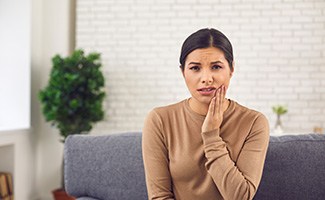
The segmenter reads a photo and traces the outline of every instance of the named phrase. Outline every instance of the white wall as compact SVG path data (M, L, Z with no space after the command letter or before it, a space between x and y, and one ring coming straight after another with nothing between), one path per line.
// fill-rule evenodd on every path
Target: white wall
M0 171L9 171L13 176L14 191L16 200L34 199L36 190L35 181L35 139L32 128L30 130L30 70L31 48L30 41L31 19L31 0L0 0L0 53L1 57L0 62L0 91L1 95L0 104L0 159Z
M272 112L271 107L276 104L288 105L289 113L284 116L283 120L286 130L301 133L311 132L314 126L321 126L325 128L325 21L325 2L317 0L248 0L219 1L203 0L146 0L79 0L77 7L77 47L84 48L88 51L97 51L102 53L108 97L106 101L106 121L97 125L95 133L105 133L122 132L132 130L141 130L145 115L153 107L179 101L189 96L178 67L178 61L181 44L189 34L201 28L208 27L215 27L225 33L231 40L234 48L236 65L231 87L228 96L242 104L262 111L269 119L272 128L275 122L275 116Z
M35 0L19 2L13 1L0 0L0 20L2 27L0 33L0 40L2 45L0 50L2 57L0 64L2 73L0 75L1 80L9 81L5 84L2 84L1 89L2 98L9 92L17 92L16 101L22 100L22 103L14 101L3 103L3 98L1 102L1 116L7 115L0 120L4 119L8 120L5 124L12 123L16 126L20 116L23 116L29 127L29 113L22 115L26 111L19 106L26 106L29 112L29 104L31 104L31 128L27 129L6 131L0 131L0 155L1 159L0 170L4 170L12 172L14 177L14 185L15 199L20 200L48 200L53 199L50 191L60 187L63 146L59 141L59 135L57 130L46 123L41 113L39 101L37 97L39 90L47 84L51 67L51 58L58 53L65 56L68 55L73 38L71 35L70 8L71 1L61 0L54 1L50 0ZM3 62L6 59L12 60L9 64L16 64L31 65L31 69L27 67L20 69ZM24 83L11 90L7 90L7 86L17 82L23 79ZM21 113L15 113L14 119L9 117L12 107L9 103L13 103L15 108ZM14 70L12 79L7 79L10 75L7 70ZM27 22L22 26L14 26L17 22ZM27 128L26 124L15 128ZM29 74L31 74L31 85L29 82ZM11 17L7 18L3 18L4 14ZM19 75L26 75L23 78ZM31 15L31 20L27 16ZM14 30L8 28L12 26ZM28 80L24 80L27 76Z
M59 135L57 129L51 126L49 122L48 124L41 113L39 101L37 97L39 90L44 88L47 84L51 67L51 59L56 53L65 56L69 54L70 44L70 27L69 6L71 1L61 0L51 1L53 0L33 0L32 3L33 7L32 12L32 101L32 117L31 115L32 121L33 133L36 138L36 162L34 171L35 171L36 186L37 190L35 192L36 199L45 200L49 200L53 199L51 194L52 190L59 188L61 183L61 169L63 150L63 144L59 142ZM24 199L17 199L20 200L26 200Z
M1 71L0 76L0 91L1 95L0 102L0 131L2 130L25 129L30 127L30 37L31 21L30 16L31 4L31 0L0 0L0 53L1 57L0 62L0 67Z

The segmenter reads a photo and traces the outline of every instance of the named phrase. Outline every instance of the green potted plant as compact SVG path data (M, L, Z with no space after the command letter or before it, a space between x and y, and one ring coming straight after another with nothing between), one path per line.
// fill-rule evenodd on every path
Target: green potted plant
M92 128L93 124L103 119L104 115L103 106L103 101L106 93L103 91L104 83L104 77L101 71L100 53L92 53L85 55L83 50L75 50L72 55L65 58L63 58L59 55L54 56L52 59L52 67L49 80L47 86L39 92L39 99L41 103L43 113L46 121L51 122L53 126L58 127L61 138L61 142L64 143L66 138L70 135L75 134L87 134ZM62 178L62 189L64 192L64 182Z
M273 106L272 109L273 111L277 116L275 127L275 132L280 133L284 132L283 131L283 128L281 120L281 116L287 113L288 111L287 107L282 105L275 105L277 106Z

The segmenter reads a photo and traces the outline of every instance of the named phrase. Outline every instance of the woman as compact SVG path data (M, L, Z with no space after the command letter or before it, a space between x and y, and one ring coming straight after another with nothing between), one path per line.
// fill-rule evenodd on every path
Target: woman
M206 200L222 199L237 200L252 199L257 190L262 174L269 138L269 128L267 119L260 113L242 106L236 102L225 98L227 89L234 71L233 53L231 44L227 37L219 31L214 29L201 29L188 37L183 44L180 59L180 67L187 86L192 97L175 104L154 109L147 116L143 130L143 138L142 145L147 187L149 199Z

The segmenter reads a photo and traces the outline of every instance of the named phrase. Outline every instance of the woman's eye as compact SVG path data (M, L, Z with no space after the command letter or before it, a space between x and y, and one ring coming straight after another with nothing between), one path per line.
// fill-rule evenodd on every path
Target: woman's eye
M200 69L198 66L194 66L190 67L190 70L197 71Z
M212 69L221 69L222 67L218 65L214 65L213 64Z

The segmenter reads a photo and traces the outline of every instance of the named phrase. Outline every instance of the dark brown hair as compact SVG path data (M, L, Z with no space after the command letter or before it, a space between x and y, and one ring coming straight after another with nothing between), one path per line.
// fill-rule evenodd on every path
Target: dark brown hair
M181 65L180 66L183 71L184 71L185 60L186 60L187 55L196 49L199 49L211 47L215 47L219 49L224 53L225 57L226 61L227 60L231 70L233 70L233 53L232 46L228 38L221 32L215 29L211 28L204 28L206 29L201 29L190 35L184 42L182 46L180 58L179 60Z

